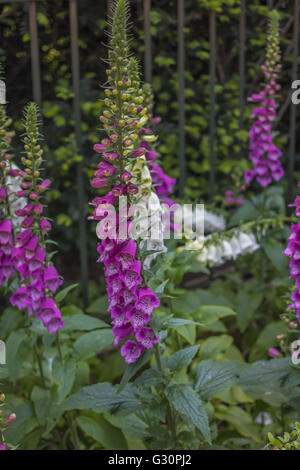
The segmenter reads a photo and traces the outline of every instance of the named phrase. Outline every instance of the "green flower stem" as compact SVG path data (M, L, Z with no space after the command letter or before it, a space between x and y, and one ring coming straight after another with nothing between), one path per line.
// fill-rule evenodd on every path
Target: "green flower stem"
M61 347L59 335L59 331L57 331L56 336L56 342L58 350L59 357L62 365L64 365L64 363Z
M44 388L47 388L46 385L45 379L43 371L42 362L39 350L36 344L35 343L34 348L38 364L38 366L42 383Z
M71 435L71 439L73 444L74 449L79 450L81 445L77 431L76 421L75 420L72 412L67 412L66 414L66 418L69 426Z
M170 403L168 399L167 412L167 422L170 427L171 432L175 445L177 441L176 428L176 424L174 415L171 403ZM164 370L161 356L160 351L159 343L158 342L155 346L155 352L156 360L158 368L161 372L164 372Z

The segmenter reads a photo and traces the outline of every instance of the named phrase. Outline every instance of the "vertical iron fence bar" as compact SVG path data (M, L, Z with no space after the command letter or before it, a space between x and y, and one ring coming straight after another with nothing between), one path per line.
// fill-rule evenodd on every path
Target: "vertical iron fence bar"
M152 81L152 59L151 36L151 20L150 16L151 10L151 0L144 0L144 25L145 43L144 64L145 70L144 74L146 82L151 83Z
M290 129L289 134L290 138L289 151L288 185L288 200L290 201L293 197L294 192L293 183L294 183L293 178L295 160L296 144L296 118L297 106L290 101ZM293 54L292 77L292 81L297 80L297 67L299 48L299 8L300 0L295 0L294 20L293 37Z
M69 0L70 19L71 41L72 71L72 75L74 99L74 109L75 127L77 151L80 153L82 149L81 146L82 142L81 135L81 122L80 99L80 72L79 59L78 36L78 23L77 0ZM88 299L88 264L87 243L86 224L85 197L83 175L83 161L80 161L77 165L78 202L79 208L79 235L80 263L83 297L85 305L87 305Z
M41 85L40 70L39 49L38 32L36 16L36 5L35 1L29 1L29 20L30 36L31 58L32 79L33 83L33 99L41 108Z
M239 29L239 108L240 112L239 119L239 129L242 129L244 113L244 108L245 106L244 101L245 79L245 49L246 43L245 45L246 33L246 0L241 0L240 26Z
M109 17L109 19L112 15L112 13L113 1L111 0L107 0L107 14Z
M216 98L215 94L216 74L216 12L211 10L209 21L210 50L210 62L209 66L210 74L210 124L209 128L210 142L210 188L209 192L210 202L212 202L214 197L215 181L215 133L216 129L215 120L215 112Z
M185 48L184 27L185 21L184 0L178 0L178 101L179 123L179 168L180 172L179 185L179 196L184 197L185 176L186 172L185 151L185 79L184 75L185 69Z
M113 5L113 0L107 0L107 19L110 21L112 21ZM110 23L108 26L108 30L112 29L110 27Z

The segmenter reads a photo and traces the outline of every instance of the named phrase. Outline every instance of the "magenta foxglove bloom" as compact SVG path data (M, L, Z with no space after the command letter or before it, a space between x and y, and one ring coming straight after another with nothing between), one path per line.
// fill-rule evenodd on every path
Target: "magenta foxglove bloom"
M121 348L121 354L124 358L127 364L133 363L134 362L140 357L144 350L144 347L140 344L139 344L134 341L128 340Z
M50 231L52 227L51 223L47 220L46 219L42 219L40 222L40 229L44 232L48 232Z
M64 322L60 322L57 320L61 320L61 316L60 312L55 303L54 299L50 297L46 297L42 302L36 317L42 320L45 327L49 327L47 326L51 324L52 321L52 325L59 327L58 325Z
M130 195L132 195L137 194L139 190L138 186L132 183L128 183L126 186L126 193Z
M39 243L38 237L35 235L33 235L24 247L24 256L26 260L29 260L33 258L35 254L36 250L38 246L38 241Z
M45 267L43 274L43 280L45 288L50 290L53 293L55 293L60 285L62 284L62 280L60 279L59 278L57 271L55 267L51 265L49 265Z
M136 336L137 340L141 343L141 345L147 349L150 349L154 346L152 345L156 343L159 341L159 337L156 337L152 328L146 327L142 327L144 328L141 328L137 331Z
M15 291L10 299L11 304L16 307L20 310L26 309L29 306L30 302L28 296L28 290L25 286L21 286Z
M0 202L2 202L6 201L7 197L7 192L5 188L3 187L1 188L0 189Z
M40 247L37 247L34 257L29 260L28 264L28 268L29 272L33 272L41 269L43 266L45 259L46 254L44 248Z
M132 239L130 239L123 244L120 249L116 255L116 259L121 265L123 270L129 269L132 264L133 264L137 250L137 246L136 242Z
M109 185L109 181L106 179L102 179L98 177L94 177L90 182L91 186L94 188L103 188L108 186Z
M6 244L8 243L11 236L12 230L12 224L10 220L8 219L6 219L0 223L0 244Z
M51 185L51 181L48 179L43 180L38 186L37 184L37 189L40 191L42 191L50 187Z
M96 177L100 178L112 176L116 171L116 168L113 166L105 162L101 162L98 166L98 170L94 173Z
M113 329L114 339L114 345L118 345L119 341L129 336L134 333L134 331L132 325L129 323L127 323L120 326L114 325L112 329Z
M153 312L154 309L160 306L160 301L158 298L150 288L144 287L139 290L138 296L138 300L136 303L136 308L140 309L143 313L145 313L149 315Z

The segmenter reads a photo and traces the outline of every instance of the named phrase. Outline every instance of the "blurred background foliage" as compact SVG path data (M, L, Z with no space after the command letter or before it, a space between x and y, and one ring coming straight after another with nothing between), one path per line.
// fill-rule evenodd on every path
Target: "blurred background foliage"
M91 199L88 181L95 159L92 149L93 143L98 142L101 135L98 117L101 112L103 89L106 79L105 64L101 59L107 57L106 40L106 24L107 2L88 0L78 2L82 127L83 142L82 155L76 153L72 101L72 82L68 1L42 1L37 4L43 104L42 108L47 160L47 175L55 182L49 192L49 215L55 219L55 238L60 246L60 253L68 255L70 263L59 263L62 274L70 280L79 279L78 259L71 256L78 248L78 212L75 164L83 157L87 197ZM221 203L225 191L234 184L232 176L242 173L248 166L247 152L251 107L246 105L242 128L239 127L239 78L238 71L240 0L186 0L185 38L186 42L185 92L186 100L186 150L187 176L185 194L188 199L206 202L209 191L208 175L210 163L209 140L210 83L209 68L210 47L209 40L209 13L212 9L217 12L216 159L217 203ZM155 114L162 117L158 130L160 137L159 150L165 171L174 177L179 177L178 158L178 96L177 51L177 2L173 0L153 0L151 15L152 50L153 58L153 87L156 103ZM0 15L1 40L0 57L6 68L8 112L14 119L16 134L14 148L20 149L21 115L20 110L32 97L30 46L27 4L12 2L3 5ZM252 0L247 2L246 57L246 82L245 97L258 89L262 76L258 67L263 63L267 25L267 2ZM293 2L277 1L275 6L281 13L281 46L283 55L282 92L280 96L279 109L280 134L276 143L284 152L283 160L286 166L287 158L289 123L289 92L291 80ZM131 0L132 46L143 68L144 43L143 0ZM89 254L92 261L95 248L93 228L89 226Z

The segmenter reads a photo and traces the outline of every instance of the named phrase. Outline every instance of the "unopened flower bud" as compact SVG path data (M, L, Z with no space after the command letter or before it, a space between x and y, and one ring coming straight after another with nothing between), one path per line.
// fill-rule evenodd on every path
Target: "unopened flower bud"
M15 420L16 419L16 415L15 413L11 413L6 419L5 421L5 425L8 426L12 424Z

